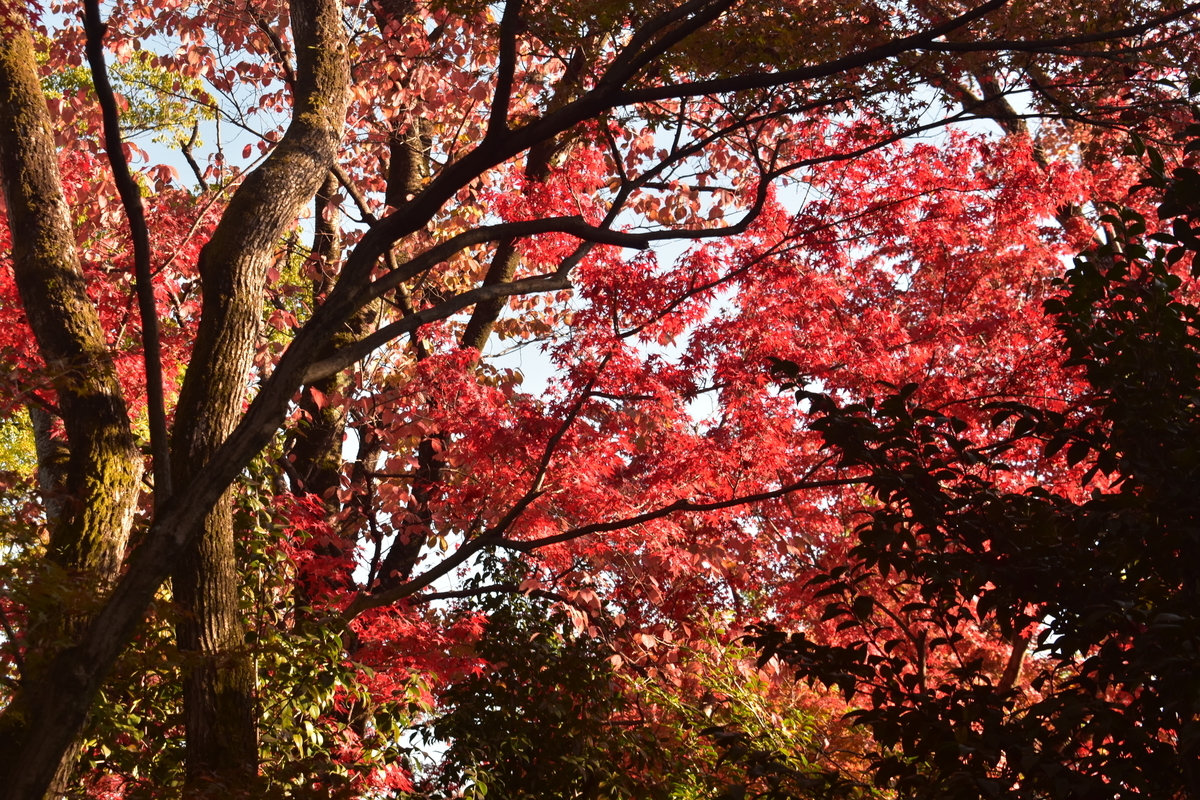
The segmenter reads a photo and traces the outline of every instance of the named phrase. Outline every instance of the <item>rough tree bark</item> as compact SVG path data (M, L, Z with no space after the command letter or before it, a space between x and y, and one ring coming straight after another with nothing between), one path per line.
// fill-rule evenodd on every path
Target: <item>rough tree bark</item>
M60 441L51 438L51 421L44 409L34 409L41 474L51 483L61 481L62 497L51 501L49 559L74 585L55 587L60 596L91 591L100 600L115 578L123 558L137 504L142 464L99 317L87 294L68 209L62 191L52 125L38 77L32 37L22 15L0 37L0 172L13 244L12 259L16 283L52 383L57 409L65 430L67 454L63 470ZM29 632L24 680L34 679L61 645L74 639L89 617L88 609L76 607L69 613L60 608L46 609L49 621ZM5 714L0 729L0 753L28 721L20 706ZM72 747L60 759L51 794L59 794L78 748Z
M298 403L306 416L290 434L289 446L285 448L288 474L296 494L311 494L321 498L334 513L337 509L337 499L334 494L340 482L342 460L341 455L346 422L345 413L339 405L322 402L319 398L345 389L346 379L341 375L334 375L305 388ZM328 295L341 253L338 206L334 199L338 189L337 178L330 172L316 195L314 235L310 256L310 267L317 273L313 280L314 301L318 301ZM332 344L328 352L336 351L336 346ZM347 333L362 333L357 330Z
M261 320L267 273L279 241L314 195L332 164L342 135L349 88L349 74L339 0L293 0L289 10L297 60L292 123L268 159L241 184L199 260L204 305L194 350L177 407L172 449L176 486L186 486L226 439L240 418ZM177 637L187 662L184 689L188 780L194 787L227 793L249 787L245 780L258 769L254 664L245 650L238 606L239 567L235 555L231 497L227 492L204 520L204 533L189 546L173 576L174 597L182 608Z

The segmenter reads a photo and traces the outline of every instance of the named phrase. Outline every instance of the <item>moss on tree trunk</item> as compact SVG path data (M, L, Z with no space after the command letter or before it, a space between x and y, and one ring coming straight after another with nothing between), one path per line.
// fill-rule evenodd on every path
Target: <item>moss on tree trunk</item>
M123 558L137 504L142 465L117 377L96 309L89 298L62 189L52 127L39 81L32 39L22 14L15 14L8 21L17 27L0 36L0 171L12 240L14 277L49 377L66 434L66 461L62 464L60 447L39 447L44 472L57 476L62 488L51 517L48 556L63 576L80 587L59 586L50 594L65 597L84 589L101 598L115 578ZM26 632L27 652L23 682L36 678L57 650L77 636L90 617L87 609L56 606L44 610L45 621ZM6 744L20 734L34 705L28 694L19 691L0 728L0 752L13 752ZM52 796L62 789L78 748L70 748L66 755L42 754L60 765Z

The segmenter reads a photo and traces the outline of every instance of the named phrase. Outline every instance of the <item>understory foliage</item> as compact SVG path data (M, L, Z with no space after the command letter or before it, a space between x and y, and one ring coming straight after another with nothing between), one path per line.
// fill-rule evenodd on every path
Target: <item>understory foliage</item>
M726 759L723 754L744 739L769 752L789 771L811 773L823 758L820 737L844 736L817 694L779 679L778 670L755 668L753 651L740 643L721 619L697 620L690 636L678 642L647 637L641 656L619 646L620 632L614 620L605 617L590 634L578 635L567 616L526 597L508 597L481 604L474 612L488 615L472 655L482 660L482 668L451 683L441 694L441 711L418 732L425 744L447 743L447 747L414 797L468 797L707 798L746 783L741 759ZM658 664L673 666L677 678L664 675Z
M1084 379L1079 393L1066 403L992 402L982 406L992 417L985 426L924 403L916 383L863 403L844 404L800 387L795 396L812 407L814 426L846 469L862 470L872 496L848 553L811 580L838 637L761 627L753 639L765 658L781 658L802 679L841 691L856 709L848 717L871 730L875 746L870 771L875 785L912 798L1180 798L1200 795L1200 622L1196 609L1200 556L1200 450L1200 311L1195 302L1200 266L1200 174L1193 165L1167 170L1159 153L1137 141L1133 152L1149 156L1150 174L1138 188L1160 196L1156 221L1116 204L1102 218L1106 240L1079 255L1044 305L1060 337L1066 366ZM993 653L973 647L963 628L992 629L1013 646L1007 667L999 673ZM1040 482L1039 473L1063 466L1084 468L1074 493ZM889 612L894 600L879 591L904 594L906 621ZM1025 475L1021 490L1000 483L1015 473ZM827 788L843 787L848 776L829 773ZM1192 139L1185 151L1200 152L1200 139Z
M0 2L0 798L174 798L783 797L827 791L853 796L1173 797L1196 791L1191 645L1194 350L1195 152L1170 149L1195 120L1198 7L1181 2L794 0L564 0L87 0L82 4ZM1142 154L1151 159L1152 185L1130 195ZM801 398L778 390L780 362ZM1085 252L1062 284L1063 259Z

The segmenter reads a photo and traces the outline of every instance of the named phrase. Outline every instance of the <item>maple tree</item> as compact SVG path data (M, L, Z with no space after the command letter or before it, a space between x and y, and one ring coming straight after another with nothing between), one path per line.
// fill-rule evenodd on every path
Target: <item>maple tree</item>
M855 396L920 377L933 397L1022 396L1049 386L1075 391L1036 308L1062 253L1090 237L1090 202L1128 184L1131 166L1118 155L1124 125L1166 138L1187 120L1186 63L1193 57L1196 7L1183 4L1084 6L1024 2L796 5L700 0L680 4L295 1L287 4L124 2L46 9L7 0L0 7L0 175L5 195L5 408L11 420L28 408L38 472L8 486L3 609L10 689L0 723L0 794L259 791L370 794L414 788L396 752L405 718L439 702L438 693L488 671L486 608L447 614L436 603L518 593L554 601L583 637L613 631L608 649L685 709L688 676L724 662L700 657L704 614L808 620L814 554L843 554L861 477L840 472L799 410L773 391L767 355L801 363L806 378ZM493 362L492 342L540 345L556 376L543 393L522 391L520 372ZM196 186L122 137L120 127L159 128L173 124ZM117 93L130 84L193 112L174 124ZM198 144L205 118L239 130L242 157ZM488 584L469 577L481 558L508 553L514 573ZM998 124L1003 137L947 127L969 119ZM979 629L979 647L1025 649ZM829 719L825 698L809 698L812 719ZM1028 91L1027 112L1009 101Z
M866 469L877 503L856 530L858 542L845 559L812 579L841 635L828 642L766 626L754 637L766 656L780 655L803 677L863 698L851 715L874 731L874 783L905 797L1194 797L1200 790L1196 670L1194 436L1199 312L1194 302L1199 263L1200 175L1193 163L1168 172L1158 152L1150 148L1151 173L1142 187L1162 191L1157 232L1138 211L1119 207L1103 217L1110 236L1077 258L1046 307L1061 333L1067 364L1082 373L1085 389L1065 404L984 403L1001 438L944 411L919 405L916 384L875 402L840 407L828 397L799 389L820 416L816 426L847 467ZM999 671L963 630L992 627L1034 646L1023 682L1018 661ZM1086 467L1075 486L1049 487L1028 474L1006 487L1031 442L1046 462ZM881 579L910 601L896 610L895 597L878 592ZM1192 139L1185 152L1200 152L1200 139ZM846 777L829 774L831 787Z

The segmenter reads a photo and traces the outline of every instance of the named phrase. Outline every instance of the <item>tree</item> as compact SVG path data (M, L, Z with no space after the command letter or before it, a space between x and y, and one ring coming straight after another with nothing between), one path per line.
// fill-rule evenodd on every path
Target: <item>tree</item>
M769 385L762 355L805 356L814 377L853 391L911 370L949 377L970 362L972 387L1010 394L1046 376L1037 354L1015 364L1005 334L1037 335L1020 312L1057 254L1061 235L1027 225L1055 217L1077 238L1087 207L1080 183L1118 181L1124 168L1089 123L1137 122L1153 137L1177 127L1186 99L1171 68L1193 55L1195 6L1116 4L1102 17L1059 4L785 6L705 0L676 5L291 1L287 6L118 2L104 23L94 1L79 23L6 1L0 35L0 170L18 309L8 405L30 408L47 544L22 538L8 651L19 676L0 720L3 796L33 797L68 785L83 725L124 649L150 653L167 618L179 647L189 793L254 786L262 748L257 725L284 680L282 662L255 650L239 591L270 599L273 642L335 641L341 663L386 669L386 679L421 668L414 642L479 633L440 629L430 586L490 550L514 552L531 567L530 584L481 588L484 593L564 588L588 608L603 583L639 627L668 629L706 605L768 606L746 589L790 582L769 553L798 547L795 532L838 506L828 493L790 508L787 495L844 486ZM251 137L240 169L220 145L203 168L195 158L196 132L182 146L200 191L188 192L164 165L131 172L136 149L120 138L121 104L106 76L108 55L181 80L145 80L148 91L193 102ZM546 341L561 376L544 398L519 391L519 376L490 366L484 353L491 338ZM956 133L942 146L897 143L957 120L1001 120L1012 137L1000 145ZM331 689L321 719L361 744L379 729ZM1032 148L1006 93L1019 86L1036 92L1029 114L1055 118ZM986 274L955 268L962 249L1003 240ZM98 114L89 91L42 80L87 60ZM827 196L790 211L780 192L800 184ZM697 427L686 403L713 395L720 413ZM653 352L687 335L688 349L677 366ZM675 263L660 266L653 243L686 244ZM285 563L286 586L262 574L245 586L242 574ZM708 319L723 292L735 294L738 313ZM901 221L914 227L905 243L880 233ZM987 229L1013 215L1021 235ZM269 517L266 534L234 523ZM791 617L797 595L770 602ZM146 616L156 598L175 614ZM296 222L314 202L311 231ZM988 286L1006 291L984 309Z
M907 797L1193 797L1200 793L1196 671L1194 434L1200 313L1194 303L1199 251L1200 175L1194 166L1200 140L1190 141L1190 164L1168 171L1159 153L1136 140L1134 150L1149 156L1150 174L1141 187L1160 191L1157 231L1137 211L1117 206L1103 217L1108 239L1079 256L1046 306L1060 334L1066 365L1080 371L1085 388L1066 405L991 402L993 432L918 403L915 384L877 402L842 407L802 390L822 418L816 423L847 466L864 469L877 503L867 509L849 558L813 580L827 599L826 617L843 620L833 641L763 628L757 640L766 655L779 655L804 677L861 698L853 716L875 734L874 782ZM995 628L1035 645L1029 659L990 664L962 633L965 627ZM1058 487L1036 479L1065 463L1077 484ZM897 615L882 586L901 586L908 603ZM1031 455L1044 461L1032 475L1016 466Z
M696 621L691 635L679 639L641 634L633 642L619 619L607 615L595 620L592 634L576 635L569 615L546 607L546 600L563 600L543 591L533 597L494 595L463 611L474 616L486 615L485 628L471 649L480 666L454 680L441 693L440 713L419 730L423 740L448 745L413 796L418 797L494 796L515 797L641 797L685 799L707 797L743 781L740 764L722 759L713 738L730 746L747 737L785 757L791 770L814 772L805 766L825 761L815 737L836 735L822 698L754 667L752 652L727 625L727 615Z

